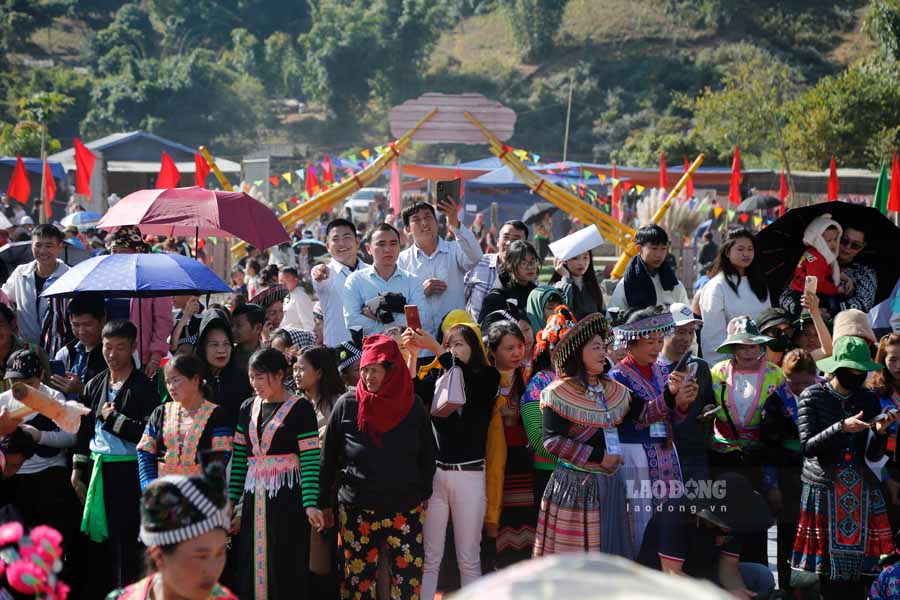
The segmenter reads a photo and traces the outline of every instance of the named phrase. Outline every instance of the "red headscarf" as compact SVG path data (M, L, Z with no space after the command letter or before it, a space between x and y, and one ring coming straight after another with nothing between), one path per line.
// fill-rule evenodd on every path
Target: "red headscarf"
M380 389L376 392L369 392L365 387L363 377L359 379L356 389L356 396L358 403L357 425L360 432L367 432L376 445L381 446L381 435L394 428L406 417L412 406L414 399L412 380L399 348L394 340L385 335L377 334L364 338L360 365L361 369L369 365L387 362L391 364Z

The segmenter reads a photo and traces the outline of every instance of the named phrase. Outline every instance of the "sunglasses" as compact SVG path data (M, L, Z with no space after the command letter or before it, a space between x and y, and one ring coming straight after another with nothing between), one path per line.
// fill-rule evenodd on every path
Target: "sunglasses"
M854 240L850 240L850 239L846 237L842 237L840 240L840 246L848 247L853 250L861 250L866 246L862 243Z

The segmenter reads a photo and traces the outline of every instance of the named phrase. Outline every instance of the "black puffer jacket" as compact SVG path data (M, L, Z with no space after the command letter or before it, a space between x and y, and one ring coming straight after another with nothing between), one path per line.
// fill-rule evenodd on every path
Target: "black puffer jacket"
M850 434L840 432L842 420L863 411L863 420L870 420L881 412L880 403L876 395L868 390L858 390L846 400L837 395L826 384L816 384L806 389L799 398L798 423L801 449L804 459L802 477L805 482L821 485L832 485L836 464L849 445L856 464L863 465L866 451L870 460L878 460L885 452L885 436L875 436L875 443L867 445L869 430ZM863 469L867 474L869 469Z

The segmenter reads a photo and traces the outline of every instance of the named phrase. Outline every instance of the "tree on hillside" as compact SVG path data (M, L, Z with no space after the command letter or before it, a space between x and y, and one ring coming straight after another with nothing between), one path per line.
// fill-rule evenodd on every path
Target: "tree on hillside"
M319 0L312 5L313 17L312 29L298 38L305 54L304 89L309 97L324 104L334 118L343 119L361 112L370 100L374 99L388 105L404 100L418 92L422 64L437 38L441 27L446 24L446 8L443 4L425 0Z
M37 2L33 0L5 0L0 3L0 54L22 51L27 47L30 37L36 30L49 26L56 17L64 13L66 9L66 3L62 1L51 1Z
M246 29L258 39L264 39L277 31L282 31L295 35L310 28L310 16L306 1L266 0L149 0L148 5L151 13L163 23L177 19L193 43L193 47L222 48L229 44L228 32L236 28Z
M73 98L57 92L43 92L17 99L16 125L5 124L0 131L0 154L40 157L42 148L49 153L58 151L61 145L58 140L43 136L45 128L56 120L74 102Z
M785 130L785 141L802 166L811 169L824 169L831 156L836 155L842 164L877 169L884 155L900 146L900 76L892 76L858 66L834 76L823 78L812 88L787 107L789 122Z
M679 101L680 105L694 112L696 134L699 142L715 162L726 165L735 146L740 146L743 156L751 163L773 167L787 166L789 158L783 132L787 119L785 108L788 102L798 92L798 85L785 65L767 52L759 50L752 57L732 64L725 72L720 89L705 88L697 98L682 97Z
M865 21L865 29L873 40L878 44L881 54L885 59L893 61L900 61L900 0L874 0L871 5Z
M536 61L548 55L553 46L553 40L561 24L566 0L502 0L502 4L510 18L517 43L525 54L525 58L532 61Z

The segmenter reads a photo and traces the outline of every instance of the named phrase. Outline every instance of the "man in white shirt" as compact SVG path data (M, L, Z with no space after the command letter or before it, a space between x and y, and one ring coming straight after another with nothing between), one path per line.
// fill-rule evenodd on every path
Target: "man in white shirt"
M283 303L283 316L280 327L313 331L315 324L313 314L313 303L309 297L299 285L299 276L295 267L281 267L279 274L279 283L287 288L288 294Z
M57 259L63 248L63 233L53 225L41 224L34 229L32 235L32 252L35 260L16 267L2 287L3 292L7 294L16 307L18 329L20 338L42 346L52 356L67 340L54 325L60 322L64 328L65 318L64 302L60 299L49 300L40 297L41 292L69 270L68 266ZM58 346L55 342L47 344L42 343L42 333L48 311L52 307L56 313L48 324L48 337L58 337Z
M457 205L452 199L448 199L438 207L447 217L449 231L453 233L457 241L451 242L439 237L436 213L433 205L423 202L417 202L403 211L402 216L406 231L413 236L414 244L400 253L398 266L422 280L426 306L431 316L431 322L422 321L422 325L431 335L436 335L443 317L453 309L465 309L464 275L477 264L483 253L471 230L461 225L457 210Z
M311 274L313 287L322 309L323 315L324 345L334 347L352 339L344 320L343 310L344 304L344 285L348 276L359 268L368 266L358 258L359 246L356 228L352 221L340 218L331 221L326 227L326 246L331 257L329 264L320 264L312 269Z
M640 253L630 260L623 278L619 281L609 302L609 307L615 307L625 311L631 309L640 309L658 305L669 306L675 302L688 304L689 300L684 286L677 278L674 270L667 262L670 247L668 234L658 225L652 224L639 228L634 239Z

